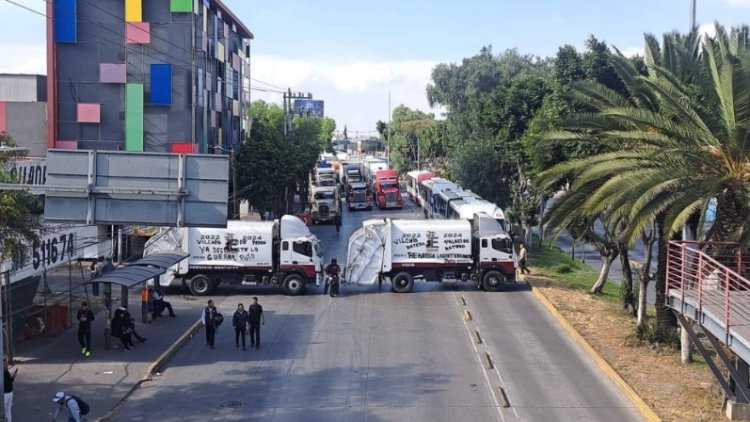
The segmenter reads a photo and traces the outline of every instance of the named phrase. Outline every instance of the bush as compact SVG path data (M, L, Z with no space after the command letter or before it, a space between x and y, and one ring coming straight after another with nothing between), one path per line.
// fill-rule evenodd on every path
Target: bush
M562 274L569 274L573 272L573 270L569 265L565 264L560 264L562 265L557 266L555 270L557 273Z

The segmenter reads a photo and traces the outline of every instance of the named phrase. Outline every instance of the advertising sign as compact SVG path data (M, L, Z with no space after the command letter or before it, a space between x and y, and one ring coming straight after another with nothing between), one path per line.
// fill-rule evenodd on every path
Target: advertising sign
M296 114L309 116L324 117L324 101L320 100L304 99L296 99L294 102L293 112Z

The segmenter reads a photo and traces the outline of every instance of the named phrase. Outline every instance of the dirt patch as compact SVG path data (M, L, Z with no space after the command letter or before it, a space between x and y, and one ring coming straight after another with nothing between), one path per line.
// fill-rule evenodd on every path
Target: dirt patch
M664 421L727 421L722 411L722 394L705 363L681 364L678 350L672 348L655 346L641 341L636 336L636 319L621 312L617 304L607 302L580 290L571 289L551 280L534 280L533 283L594 348Z

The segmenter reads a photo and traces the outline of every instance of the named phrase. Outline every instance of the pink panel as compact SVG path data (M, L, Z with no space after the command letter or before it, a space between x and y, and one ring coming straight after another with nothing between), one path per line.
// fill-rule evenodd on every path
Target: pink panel
M207 52L208 50L208 35L204 30L202 33L202 50L203 52Z
M229 38L229 25L226 23L224 23L224 38L227 39Z
M6 132L7 130L7 119L6 112L7 108L5 102L0 102L0 132Z
M239 56L236 54L232 54L232 66L234 70L239 70Z
M211 127L216 127L217 119L217 115L216 111L211 111Z
M126 65L117 63L100 63L100 82L105 83L126 83Z
M146 22L126 22L126 43L150 44L150 23Z
M54 147L60 149L78 149L78 142L73 140L57 140Z
M77 122L82 123L100 123L100 104L96 103L77 103Z

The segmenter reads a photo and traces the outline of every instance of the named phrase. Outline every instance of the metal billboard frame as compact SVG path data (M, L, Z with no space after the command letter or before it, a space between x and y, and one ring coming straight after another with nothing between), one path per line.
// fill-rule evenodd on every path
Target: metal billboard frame
M50 222L81 223L90 225L133 224L185 227L226 227L228 208L229 157L221 155L159 153L49 149L47 157L47 179L45 201L45 221Z

